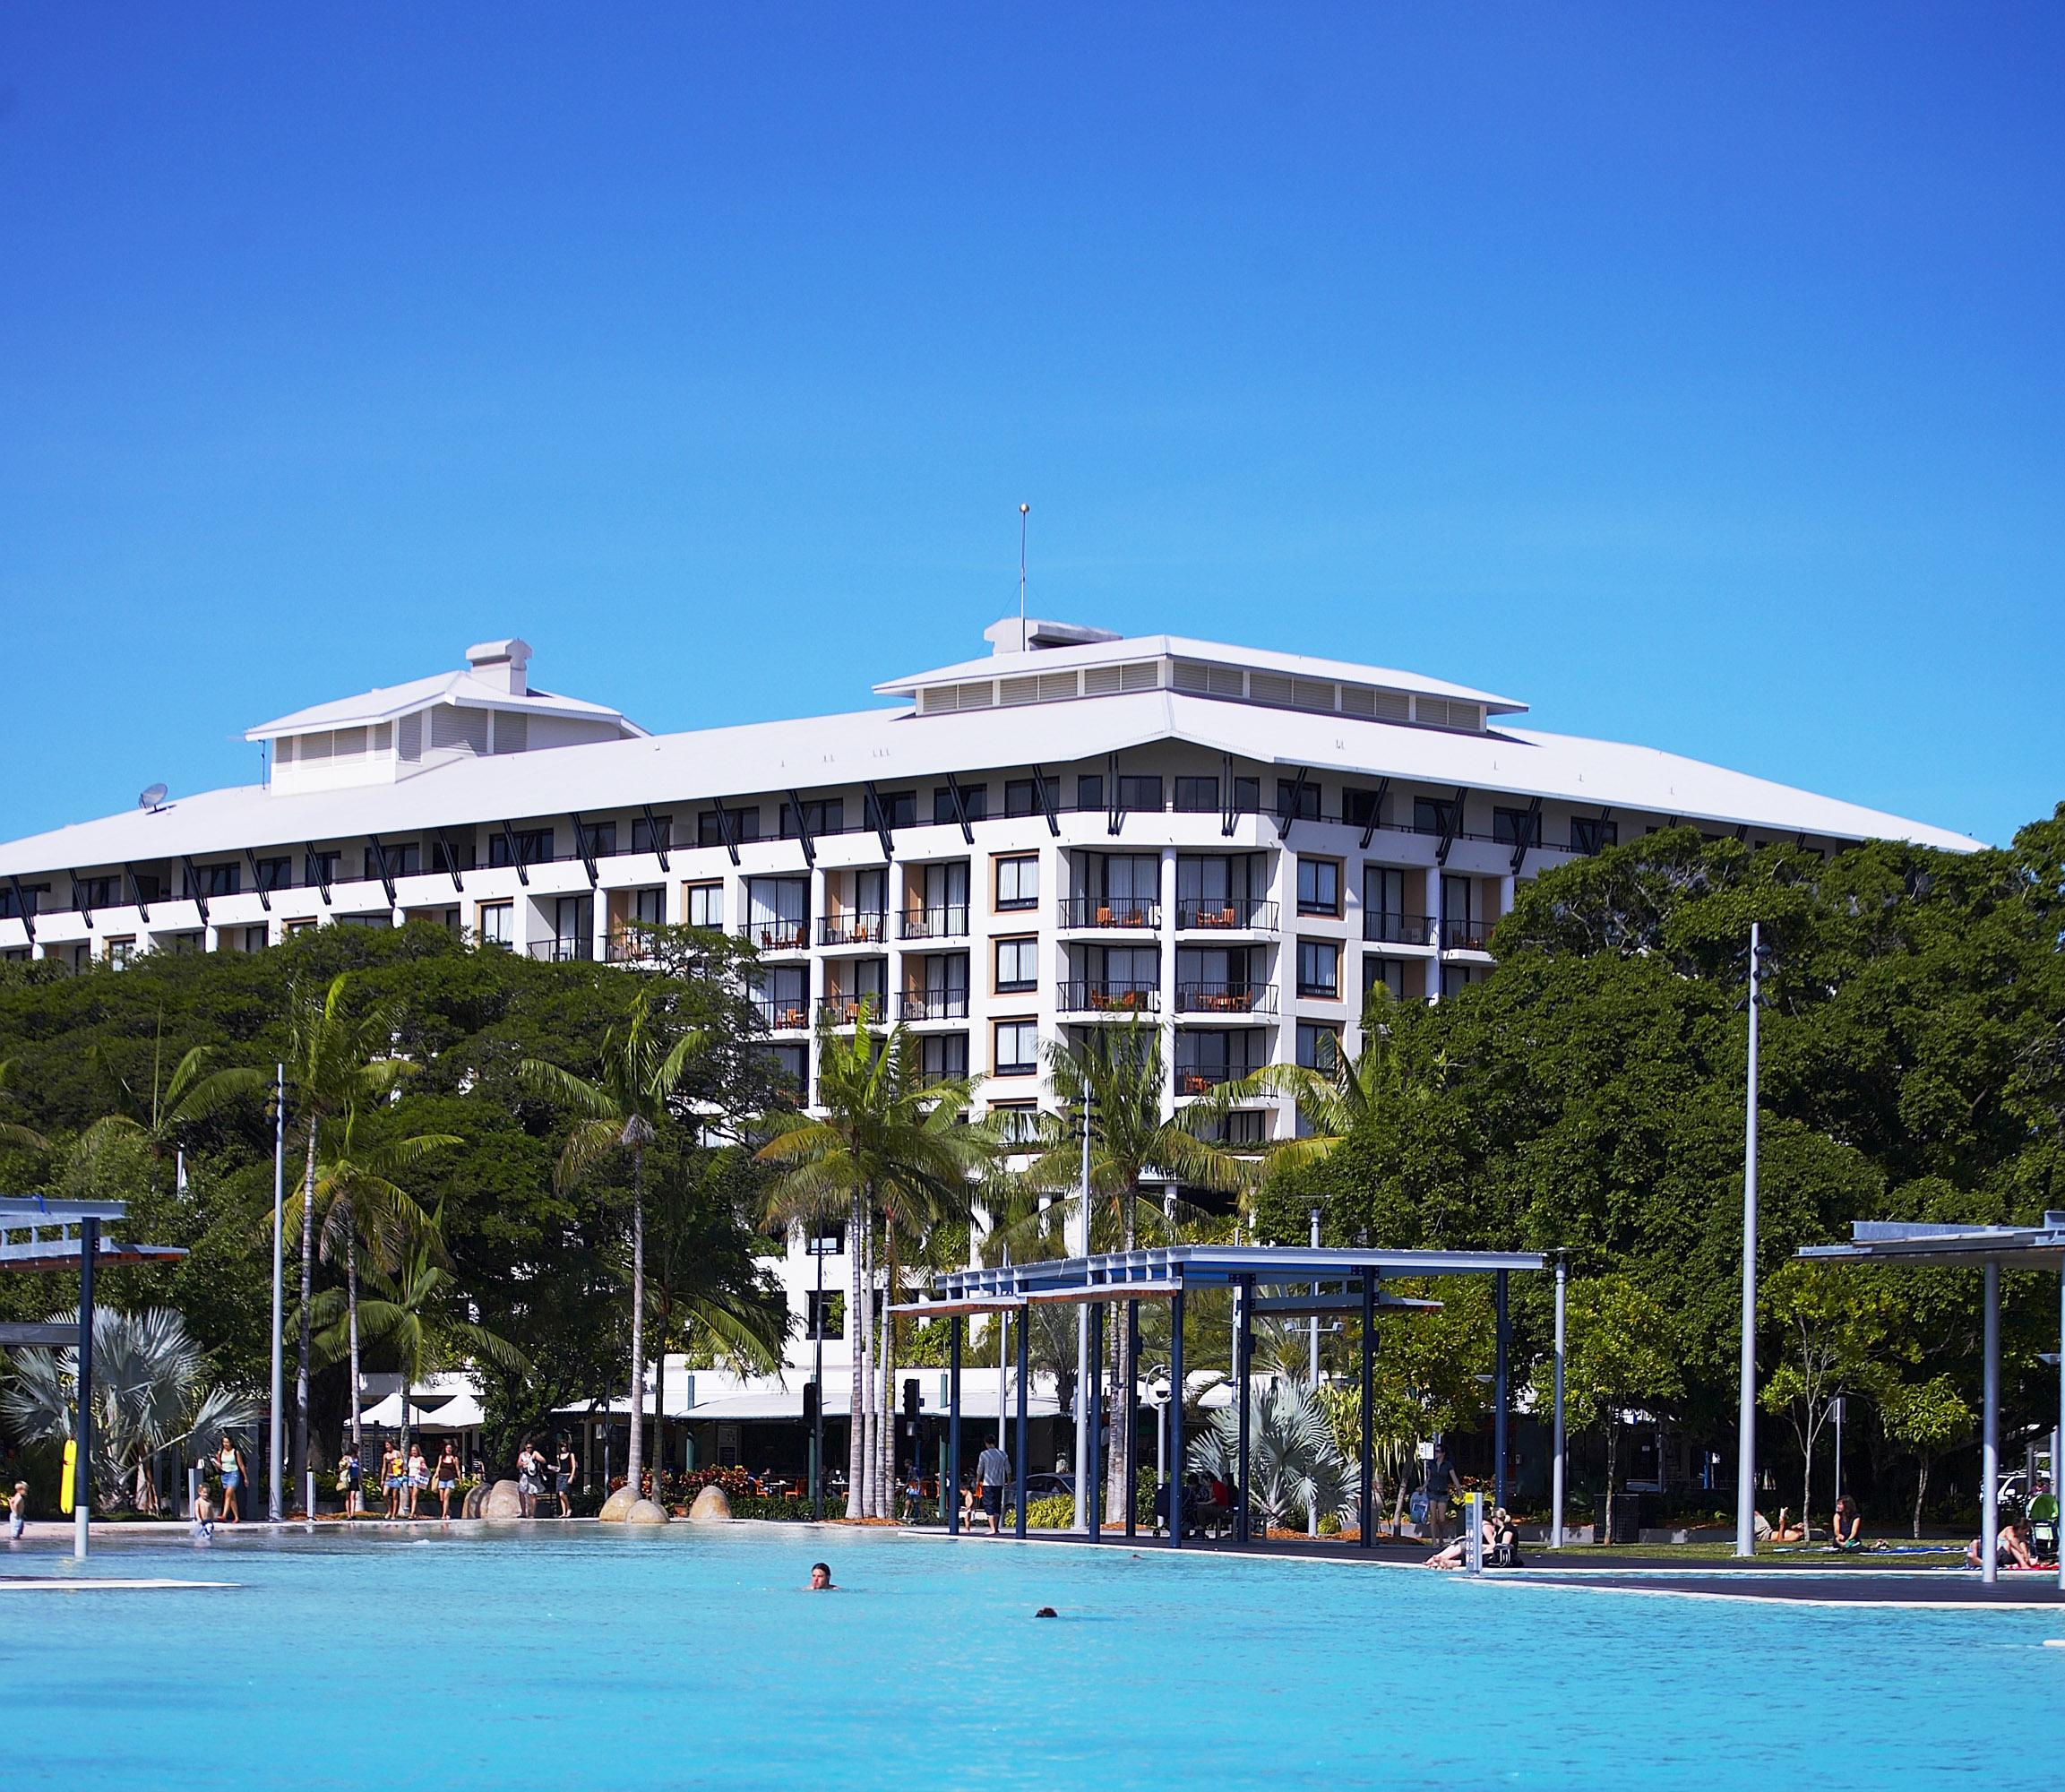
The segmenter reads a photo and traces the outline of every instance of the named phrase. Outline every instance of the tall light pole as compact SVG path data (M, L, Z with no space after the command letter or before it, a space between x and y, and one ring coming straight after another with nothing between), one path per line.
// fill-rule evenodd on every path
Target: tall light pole
M1309 1340L1309 1383L1313 1400L1317 1400L1320 1383L1320 1321L1316 1310L1310 1322ZM1321 1210L1317 1205L1309 1210L1311 1246L1317 1250L1321 1242ZM1321 1534L1316 1498L1308 1512L1308 1536L1315 1538ZM1315 1281L1311 1288L1316 1303L1321 1292L1321 1284Z
M1029 504L1022 503L1019 507L1021 522L1020 561L1019 586L1019 617L1020 624L1020 652L1028 650L1026 602L1026 547L1028 521L1029 515Z
M1756 1402L1755 1338L1757 1273L1759 1027L1760 985L1760 930L1759 923L1751 923L1745 1129L1737 1515L1734 1555L1747 1558L1754 1554L1755 1406Z
M1553 1443L1551 1534L1550 1547L1561 1550L1564 1540L1564 1504L1567 1450L1565 1419L1566 1312L1568 1267L1566 1253L1557 1252L1554 1282Z
M276 1524L283 1520L284 1472L283 1355L283 1210L285 1109L283 1062L276 1063L275 1142L271 1313L271 1393L268 1443L269 1479L268 1518Z
M1081 1303L1075 1307L1077 1324L1077 1351L1074 1453L1071 1467L1075 1483L1071 1529L1088 1534L1088 1490L1085 1481L1088 1455L1089 1427L1097 1424L1100 1416L1089 1412L1085 1394L1089 1385L1088 1307ZM1087 1257L1090 1247L1090 1218L1091 1110L1090 1091L1086 1084L1083 1093L1080 1187L1077 1211L1073 1222L1075 1254Z

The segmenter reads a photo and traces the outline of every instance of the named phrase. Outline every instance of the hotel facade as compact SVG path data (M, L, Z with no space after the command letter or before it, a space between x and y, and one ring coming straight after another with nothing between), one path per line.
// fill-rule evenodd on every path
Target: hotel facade
M977 1078L984 1107L1008 1116L1051 1104L1041 1042L1133 1017L1160 1029L1171 1106L1272 1061L1313 1062L1329 1032L1355 1050L1364 994L1380 982L1403 1001L1438 1001L1491 973L1488 936L1523 878L1664 826L1830 850L1874 836L1968 849L1963 836L1653 749L1527 730L1518 700L1395 669L1012 617L987 630L988 654L874 685L880 706L848 714L653 736L615 710L535 689L523 641L476 645L462 669L305 709L249 729L268 763L261 783L161 801L0 846L0 955L84 967L159 951L256 952L302 928L429 921L543 959L636 961L640 923L687 923L744 935L760 954L756 995L769 1044L807 1095L815 1017L850 1027L862 1010L908 1024L932 1070ZM818 1271L800 1237L779 1267L801 1319ZM1266 1102L1235 1121L1236 1136L1270 1136L1293 1116ZM827 1410L843 1410L844 1343L827 1344ZM844 1288L846 1264L822 1262L827 1287Z

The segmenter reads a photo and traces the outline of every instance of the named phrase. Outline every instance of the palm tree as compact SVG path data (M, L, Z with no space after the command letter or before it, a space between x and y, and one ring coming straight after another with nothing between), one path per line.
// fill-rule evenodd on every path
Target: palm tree
M255 1409L244 1398L202 1382L210 1363L176 1312L161 1307L130 1314L96 1305L93 1314L93 1422L91 1478L103 1506L127 1498L140 1507L151 1503L149 1466L151 1456L196 1434L206 1438L245 1431L253 1422ZM23 1439L67 1439L73 1435L77 1374L76 1350L23 1349L15 1355L13 1379L0 1400L0 1408ZM56 1316L56 1323L77 1324L77 1307Z
M151 1083L148 1091L140 1091L119 1075L114 1078L126 1111L107 1115L88 1127L81 1141L82 1150L96 1150L108 1138L119 1133L142 1142L151 1159L151 1189L156 1194L159 1173L167 1156L177 1152L185 1129L244 1095L264 1092L271 1081L262 1070L251 1067L207 1068L213 1048L202 1045L188 1049L173 1066L168 1078L163 1074L162 1012L153 1037ZM95 1046L88 1053L98 1063L105 1063L105 1055Z
M1319 1518L1346 1519L1356 1509L1355 1485L1360 1477L1338 1445L1326 1414L1309 1391L1293 1381L1272 1385L1259 1396L1248 1390L1251 1425L1248 1499L1266 1529L1287 1525L1295 1512ZM1230 1486L1237 1486L1239 1471L1239 1415L1231 1406L1213 1411L1186 1446L1187 1467L1219 1476Z
M524 1060L521 1076L537 1093L572 1107L578 1117L555 1168L555 1185L563 1190L580 1179L598 1159L620 1148L630 1155L632 1167L630 1428L626 1483L634 1500L641 1495L643 1466L644 1260L643 1167L646 1153L666 1124L694 1058L706 1043L700 1030L688 1029L671 1038L665 1021L654 1012L648 991L635 994L625 1022L611 1029L603 1047L601 1079L592 1081L546 1062Z
M968 1079L929 1079L923 1071L917 1040L900 1025L876 1038L865 1004L851 1037L842 1036L822 1013L817 1030L819 1116L792 1109L767 1116L770 1137L757 1155L780 1171L769 1204L769 1219L785 1224L829 1219L844 1208L849 1273L847 1320L850 1357L848 1517L891 1516L891 1478L884 1469L894 1448L882 1424L893 1368L893 1331L884 1331L878 1366L873 1325L874 1237L878 1218L886 1219L892 1281L897 1236L968 1216L974 1179L995 1152L994 1135L962 1117L974 1091Z
M0 1118L0 1145L43 1153L49 1150L49 1142L44 1134L25 1124ZM0 1097L13 1099L6 1086L12 1079L15 1062L12 1059L0 1060Z
M379 1143L364 1140L365 1113L355 1102L344 1111L341 1133L332 1155L319 1164L312 1196L321 1212L319 1250L325 1262L343 1255L346 1274L345 1302L350 1400L349 1426L354 1454L361 1445L359 1278L358 1247L362 1239L374 1250L375 1263L391 1267L432 1223L414 1199L391 1178L434 1151L463 1142L457 1134L428 1133ZM290 1201L284 1222L291 1226L300 1220L299 1204L312 1197L305 1187Z
M385 1347L396 1358L401 1375L402 1450L408 1447L409 1400L413 1387L450 1368L474 1361L520 1373L529 1367L528 1358L517 1347L477 1323L452 1316L446 1309L455 1291L454 1278L443 1260L442 1203L404 1243L391 1273L374 1266L366 1273L371 1297L352 1302L352 1313L342 1311L337 1290L329 1290L315 1301L320 1343L331 1361L348 1349L356 1366L358 1327L369 1340Z
M320 996L297 990L290 1008L288 1073L304 1139L305 1160L299 1214L301 1263L296 1401L296 1458L304 1475L311 1469L309 1426L313 1288L320 1135L323 1127L351 1111L387 1099L417 1067L392 1055L400 1017L393 1004L381 1003L355 1014L348 1009L348 972L334 977Z
M1099 1026L1078 1043L1049 1042L1046 1050L1054 1087L1069 1118L1050 1128L1045 1147L1026 1173L1032 1186L1055 1191L1077 1187L1082 1176L1081 1126L1087 1107L1089 1131L1090 1248L1134 1250L1143 1224L1170 1228L1177 1220L1195 1218L1195 1209L1174 1193L1178 1184L1229 1193L1247 1187L1260 1168L1257 1159L1201 1136L1217 1110L1192 1105L1169 1115L1165 1109L1160 1029L1134 1019L1118 1026ZM1120 1511L1125 1497L1125 1452L1115 1444L1108 1452L1106 1511ZM1109 1348L1110 1385L1115 1391L1128 1386L1124 1327L1112 1326Z

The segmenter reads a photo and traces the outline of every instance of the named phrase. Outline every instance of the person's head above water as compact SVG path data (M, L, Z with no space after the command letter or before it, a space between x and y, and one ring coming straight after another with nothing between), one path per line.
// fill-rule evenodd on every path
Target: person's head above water
M822 1561L813 1564L810 1572L809 1590L834 1590L829 1564Z

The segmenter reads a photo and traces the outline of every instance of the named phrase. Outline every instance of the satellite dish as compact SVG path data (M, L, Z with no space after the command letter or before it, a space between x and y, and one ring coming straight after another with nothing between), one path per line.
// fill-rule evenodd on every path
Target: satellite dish
M139 796L138 804L140 807L154 813L162 806L168 793L168 786L162 782L156 782L146 788Z

